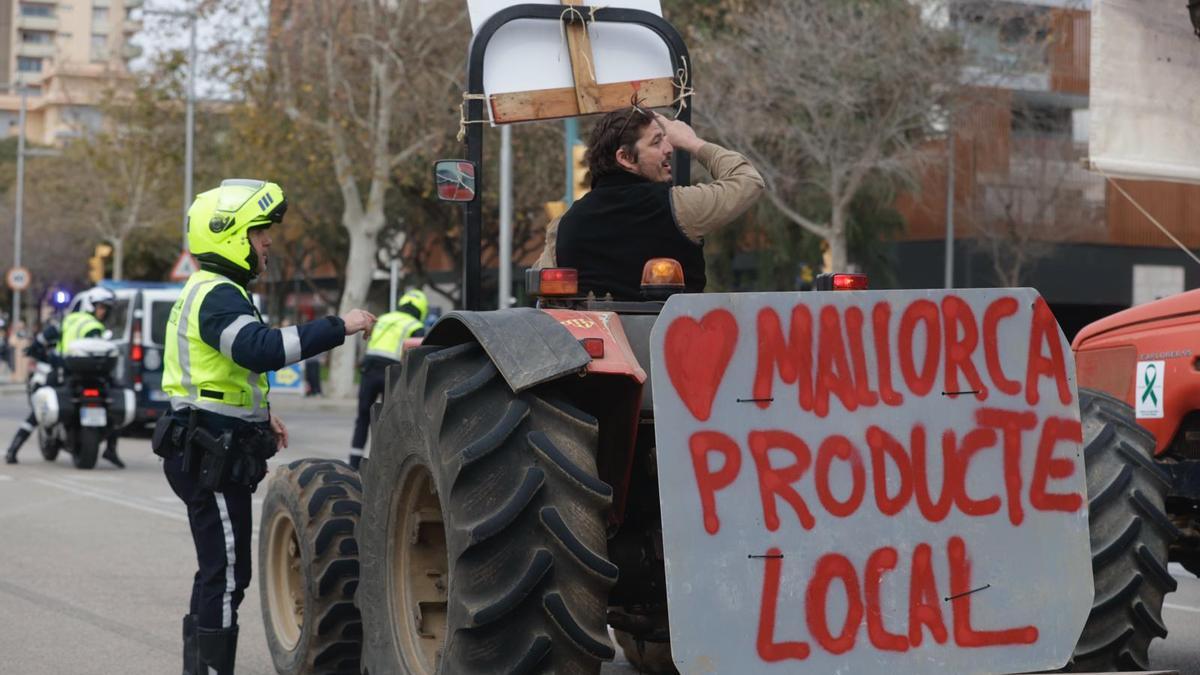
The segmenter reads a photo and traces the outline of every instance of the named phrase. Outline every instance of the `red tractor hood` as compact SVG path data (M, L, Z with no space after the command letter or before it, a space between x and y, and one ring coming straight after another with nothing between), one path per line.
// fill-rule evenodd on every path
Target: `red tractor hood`
M1157 410L1137 412L1137 422L1156 436L1156 453L1164 452L1178 435L1182 420L1200 406L1200 290L1192 290L1126 310L1090 324L1079 333L1072 344L1076 357L1077 381L1079 386L1104 391L1138 408L1139 363L1151 363L1162 376L1163 395L1155 400Z
M1200 289L1178 294L1128 309L1106 317L1088 325L1078 333L1072 344L1073 350L1077 351L1094 346L1093 343L1099 340L1116 337L1127 328L1141 331L1149 328L1148 324L1163 321L1173 321L1200 314Z

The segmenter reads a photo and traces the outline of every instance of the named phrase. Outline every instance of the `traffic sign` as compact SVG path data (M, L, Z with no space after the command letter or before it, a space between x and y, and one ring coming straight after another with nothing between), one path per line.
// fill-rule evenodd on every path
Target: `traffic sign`
M8 270L6 277L7 284L10 289L17 291L24 291L29 287L31 280L31 275L28 269L24 267L13 267Z
M197 261L186 251L182 251L173 266L170 273L170 279L173 281L185 281L194 273L199 269Z

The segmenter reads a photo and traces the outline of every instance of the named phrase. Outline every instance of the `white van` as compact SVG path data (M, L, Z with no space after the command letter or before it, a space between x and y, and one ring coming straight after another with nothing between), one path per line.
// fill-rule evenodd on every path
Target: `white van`
M159 418L169 410L169 398L162 389L163 361L167 324L171 310L183 287L181 283L131 281L104 281L100 285L113 291L117 298L114 306L104 323L112 333L111 340L118 345L121 354L114 372L114 380L121 386L130 388L135 392L137 407L133 424L125 428L125 433L142 434L155 424ZM67 313L77 310L79 302L78 296L68 305ZM262 308L262 300L258 294L251 294L256 306Z

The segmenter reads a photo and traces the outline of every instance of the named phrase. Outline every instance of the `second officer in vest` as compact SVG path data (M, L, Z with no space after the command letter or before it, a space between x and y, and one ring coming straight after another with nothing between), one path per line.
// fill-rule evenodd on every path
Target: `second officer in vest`
M74 342L85 338L103 338L107 330L104 323L108 318L117 299L112 290L98 286L81 293L78 308L65 316L62 322L61 335L57 345L57 352L60 358L66 355ZM106 446L102 457L121 469L126 467L117 452L119 430L115 428L109 430L106 440Z
M251 576L252 493L267 471L266 460L276 453L278 445L288 446L285 426L270 413L266 373L343 344L345 337L371 328L375 318L363 310L353 310L341 317L327 316L299 326L274 329L263 323L245 288L266 268L271 240L267 228L281 221L287 206L280 186L270 182L236 179L198 196L188 211L188 245L202 269L191 276L171 311L166 330L163 388L170 397L172 413L156 426L152 447L164 460L164 472L174 492L186 505L199 566L191 592L190 611L183 621L184 673L233 674L238 633L237 611Z
M371 407L382 394L385 387L385 372L388 366L400 363L405 339L424 335L424 321L428 312L428 300L426 294L420 290L414 289L405 293L397 302L397 310L380 316L373 330L361 368L362 375L358 395L358 409L352 439L349 460L350 465L357 469L363 457L363 451L368 437Z

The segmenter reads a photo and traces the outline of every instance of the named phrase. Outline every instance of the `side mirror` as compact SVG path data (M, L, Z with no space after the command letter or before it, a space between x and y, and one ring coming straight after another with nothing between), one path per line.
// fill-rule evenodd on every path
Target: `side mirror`
M470 161L448 159L450 160L438 160L435 164L435 181L438 199L442 201L453 202L470 202L476 199L476 165Z

